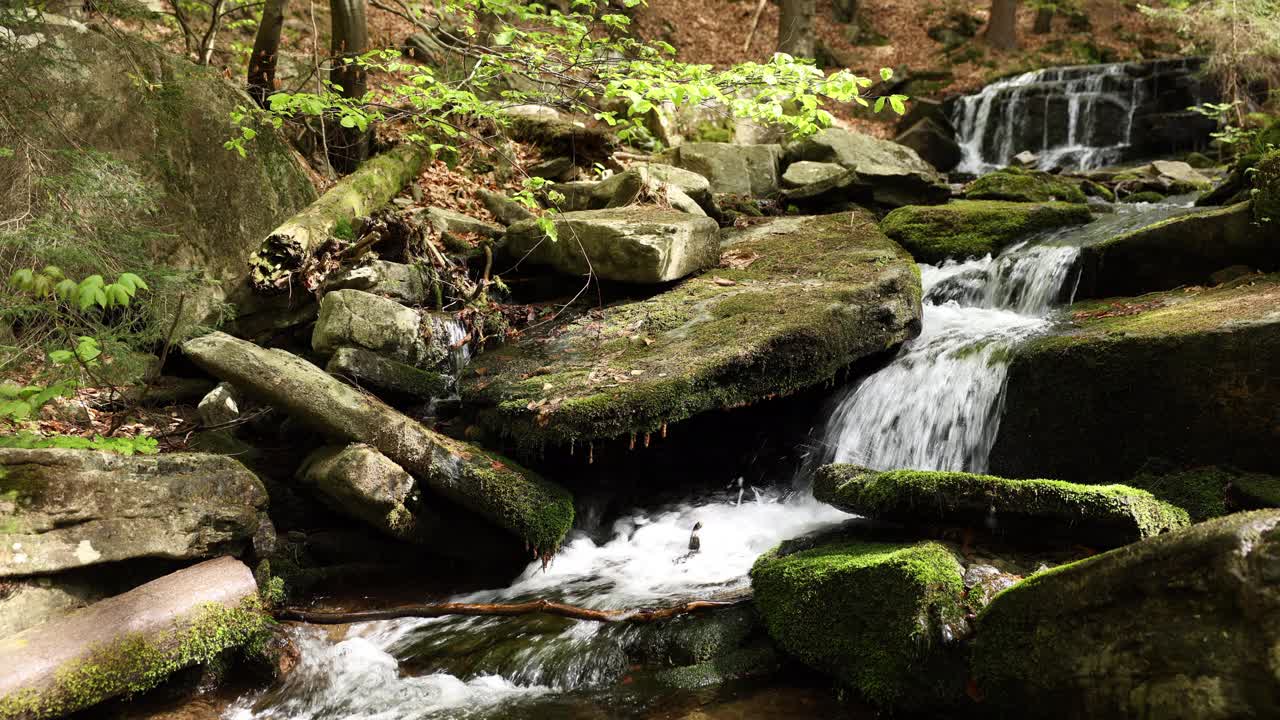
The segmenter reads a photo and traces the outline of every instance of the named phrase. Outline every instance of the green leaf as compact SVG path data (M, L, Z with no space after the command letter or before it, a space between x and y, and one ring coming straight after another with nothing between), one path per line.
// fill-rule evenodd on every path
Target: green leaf
M31 289L34 278L34 274L31 269L23 268L14 272L10 279L10 283L23 291Z
M108 307L108 299L102 287L98 287L93 289L93 303L95 303L104 309Z
M48 353L48 356L51 361L56 364L64 364L73 360L75 356L72 351L66 350L56 350Z
M30 404L25 401L19 400L11 400L0 402L0 417L12 420L24 420L30 417L33 409Z
M556 226L552 218L544 216L537 219L537 225L543 232L545 237L553 242L558 242L558 234Z
M56 280L61 280L65 278L65 276L60 268L52 265L47 265L42 271L42 273L51 279Z
M874 107L874 112L878 113L882 111L886 101L886 97L881 95L876 101Z
M883 81L887 81L891 79L893 75L893 70L889 68L881 68L880 75Z
M75 296L77 285L74 280L68 278L60 281L55 287L55 293L62 301L70 302Z
M905 100L908 98L904 95L890 95L889 100L890 104L895 112L899 115L905 114Z
M121 274L117 281L119 283L128 285L135 289L149 290L147 283L139 276L133 273L126 272Z

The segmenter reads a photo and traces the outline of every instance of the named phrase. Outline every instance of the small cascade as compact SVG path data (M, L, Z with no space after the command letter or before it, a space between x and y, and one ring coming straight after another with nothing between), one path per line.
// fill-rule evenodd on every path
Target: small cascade
M979 93L959 98L952 107L952 119L963 154L958 172L977 174L1007 165L1013 156L1026 150L1037 154L1040 169L1091 169L1128 160L1167 140L1169 132L1180 132L1188 136L1179 139L1196 144L1193 136L1203 125L1187 115L1187 107L1210 99L1193 75L1201 63L1196 58L1150 63L1128 63L1049 68L1027 73L986 85Z

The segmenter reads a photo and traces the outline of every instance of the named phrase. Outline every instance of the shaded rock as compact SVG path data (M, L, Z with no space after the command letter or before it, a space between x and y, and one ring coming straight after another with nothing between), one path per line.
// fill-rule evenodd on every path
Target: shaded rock
M477 193L480 197L486 209L502 224L507 226L533 217L532 213L526 208L502 193L490 191L484 188L478 188Z
M995 716L1023 717L1028 706L1045 718L1215 718L1268 717L1280 713L1280 686L1271 657L1280 639L1280 512L1262 511L1224 517L1038 574L999 595L979 617L973 660L974 676Z
M1114 547L1189 525L1187 512L1162 502L1145 491L1121 485L1089 486L1050 480L1013 480L971 473L903 470L879 472L853 465L834 464L820 468L814 483L814 497L852 514L912 525L955 525L986 529L1013 542L1076 542L1092 547Z
M323 289L326 293L338 290L349 289L364 291L414 305L427 305L435 300L435 283L431 272L423 266L376 260L332 274L324 282Z
M963 194L966 199L981 200L1002 200L1022 202L1057 202L1086 203L1085 194L1078 185L1047 172L1014 168L1006 168L982 176L967 185Z
M1254 217L1260 223L1280 223L1280 151L1274 151L1265 155L1257 164L1251 179L1254 187L1253 202Z
M882 226L886 234L904 246L919 262L936 263L948 258L980 257L997 253L1008 244L1041 230L1091 222L1092 216L1086 205L1067 203L1034 203L964 200L937 206L909 206L896 209L884 218Z
M34 450L0 449L0 509L7 510L0 518L0 577L40 574L135 558L193 559L238 552L247 545L264 517L268 495L259 480L241 464L229 457L192 453L128 457L92 451L49 449Z
M0 639L4 638L102 599L105 595L100 588L101 584L87 579L68 580L55 576L13 580L0 584Z
M452 382L439 372L423 370L382 356L376 353L357 348L340 348L334 352L325 368L330 374L354 381L358 385L367 385L376 389L394 394L424 399L443 396L448 393Z
M963 583L966 595L966 604L973 607L984 608L1002 591L1016 584L1021 578L991 565L973 564L966 569L963 578Z
M0 715L19 718L56 718L125 693L140 693L155 686L175 671L193 665L211 662L225 651L266 641L272 623L270 617L260 610L256 582L248 567L234 558L222 557L167 575L128 592L0 640L0 695Z
M1180 290L1138 298L1073 304L1073 326L1061 335L1036 338L1020 346L1010 365L1001 427L989 459L992 472L1007 476L1048 476L1086 482L1127 481L1150 457L1164 457L1182 466L1221 464L1271 473L1280 472L1280 460L1272 450L1280 441L1274 408L1280 407L1280 318L1275 309L1280 301L1280 275L1268 275L1218 288L1191 292Z
M512 139L535 145L543 150L544 156L563 156L572 159L575 164L588 167L593 163L608 159L616 144L616 140L607 130L575 121L546 106L515 106L504 110L510 117L506 129Z
M869 199L869 194L855 171L841 168L840 174L799 187L783 191L783 201L790 205L822 211L838 210L842 207L848 207L851 202L860 199Z
M540 196L540 201L544 207L557 209L562 212L569 212L593 209L595 189L601 184L596 181L575 181L571 182L554 183L548 188L548 192L553 191L558 193L564 198L557 203L551 203L548 196Z
M447 233L453 235L472 234L484 237L495 238L501 236L503 228L497 225L477 220L458 212L435 207L431 207L426 210L426 218L437 231L443 234Z
M825 216L778 218L726 236L724 267L686 281L651 299L609 306L598 315L573 320L476 358L462 380L462 397L480 410L479 422L531 451L550 444L660 431L666 425L709 410L739 406L821 384L858 359L890 349L917 333L920 293L918 279L908 256L880 232L868 213L858 212Z
M530 167L528 171L530 176L552 180L569 180L576 171L575 163L571 157L560 156L544 160Z
M297 474L299 480L314 487L330 505L337 510L397 539L410 539L417 533L416 519L405 503L412 502L410 495L416 491L416 482L409 473L372 447L362 444L319 448L308 457Z
M935 542L899 543L838 539L789 554L787 544L760 557L750 575L756 603L772 638L783 651L880 707L912 712L955 704L962 695L964 672L949 646L964 624L962 569L950 551Z
M424 325L431 329L431 320L425 322L418 312L389 299L358 290L340 290L325 294L321 302L319 314L312 335L312 347L317 353L328 355L343 347L358 347L414 365L426 367L436 364L448 357L447 343L440 332L423 333Z
M781 659L771 644L760 643L753 646L736 650L700 663L659 671L653 678L661 686L675 690L690 690L715 686L770 674L781 668Z
M716 212L709 181L696 173L673 166L658 164L649 164L634 167L600 182L592 189L590 207L596 209L624 207L648 199L664 201L675 209L697 215L705 215L709 212Z
M1249 203L1241 203L1230 207L1205 210L1172 218L1083 248L1077 297L1082 299L1140 295L1187 285L1210 284L1216 271L1239 265L1263 271L1280 270L1280 244L1268 227L1255 223Z
M524 259L533 264L548 265L565 274L582 275L593 273L600 278L632 283L654 283L669 282L714 265L719 259L718 226L712 219L648 206L562 213L554 217L558 240L550 240L534 220L514 224L507 233L503 251L512 259Z
M955 130L945 103L941 101L923 97L913 97L907 107L906 113L897 120L896 131L900 134L915 126L922 121L929 120L944 131L948 137L954 138Z
M238 419L241 413L240 400L234 387L227 383L221 383L200 400L197 409L202 426L224 425Z
M835 163L826 163L807 161L800 161L790 164L787 168L782 177L783 186L788 189L794 189L829 180L845 175L848 171L842 166Z
M936 169L942 172L950 171L960 163L963 153L955 138L954 130L948 131L949 123L944 127L930 117L924 117L895 138L896 143L912 149L923 159L928 162Z
M786 158L789 163L803 160L836 163L856 172L863 183L870 187L875 202L891 207L915 204L930 204L945 201L950 195L950 191L935 168L923 159L911 148L889 141L837 128L826 128L806 139L786 146Z
M1160 192L1147 190L1128 194L1123 196L1120 201L1127 203L1159 203L1165 200L1166 196Z
M763 197L775 194L779 188L779 166L783 153L781 146L769 144L753 145L728 143L694 142L678 146L673 153L673 164L702 176L709 181L712 192Z

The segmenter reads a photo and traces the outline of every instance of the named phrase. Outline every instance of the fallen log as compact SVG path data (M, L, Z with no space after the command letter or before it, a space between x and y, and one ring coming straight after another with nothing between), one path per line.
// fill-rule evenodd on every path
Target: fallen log
M505 617L535 614L545 614L573 619L609 623L634 623L639 624L663 621L701 610L731 607L751 602L750 596L726 601L697 600L666 608L607 610L585 608L543 599L519 603L497 604L449 603L399 606L380 610L345 612L319 612L287 607L277 612L277 619L300 621L315 624L341 624L385 620L409 617L430 618L448 616L498 616Z
M200 367L264 402L287 412L308 426L334 439L368 444L406 470L431 491L473 511L522 539L542 560L548 561L573 523L574 510L570 492L507 459L432 431L377 399L342 382L307 361L284 351L266 349L217 331L188 341L181 348Z
M181 570L57 619L51 620L0 640L0 718L19 720L59 717L122 694L146 691L179 669L213 660L222 652L261 641L270 631L272 620L260 607L255 579L247 566L231 557L221 557Z
M388 202L417 175L430 153L427 149L411 144L405 144L371 158L339 181L312 204L277 227L250 257L250 285L257 290L267 292L282 290L288 287L291 274L301 267L306 257L327 239L338 225L369 214Z

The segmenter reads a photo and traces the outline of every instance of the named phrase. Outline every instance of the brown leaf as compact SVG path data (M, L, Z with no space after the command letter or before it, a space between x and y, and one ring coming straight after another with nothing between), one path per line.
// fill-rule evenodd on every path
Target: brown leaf
M730 279L717 277L713 279L714 284L725 287L734 286L738 284L736 281Z

